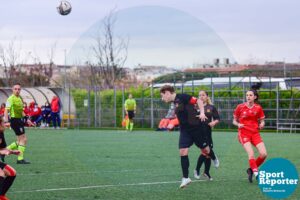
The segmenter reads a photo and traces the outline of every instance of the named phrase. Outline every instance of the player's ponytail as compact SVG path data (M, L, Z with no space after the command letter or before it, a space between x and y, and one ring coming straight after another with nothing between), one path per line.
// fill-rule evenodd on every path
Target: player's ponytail
M212 105L212 102L209 96L207 98L207 104Z
M262 83L260 82L258 83L257 83L251 86L251 89L248 91L252 91L254 95L255 97L256 95L256 99L253 101L256 103L258 103L259 95L257 91L258 90L259 90L262 85Z

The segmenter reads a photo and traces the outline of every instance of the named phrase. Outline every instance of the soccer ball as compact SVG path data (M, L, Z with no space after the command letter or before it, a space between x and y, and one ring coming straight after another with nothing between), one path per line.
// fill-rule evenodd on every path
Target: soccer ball
M63 15L67 15L71 12L72 8L71 4L67 1L63 0L59 3L61 4L57 7L57 12L58 10L59 14Z

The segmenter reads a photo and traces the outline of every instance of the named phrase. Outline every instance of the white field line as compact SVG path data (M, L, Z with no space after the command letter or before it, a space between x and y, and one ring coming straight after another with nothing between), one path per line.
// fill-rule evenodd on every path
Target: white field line
M160 185L173 184L177 184L181 182L182 181L165 181L161 182L157 182L139 183L124 183L105 185L98 185L84 186L78 187L60 188L48 188L32 190L25 190L13 191L10 193L26 193L45 192L66 191L69 190L81 190L102 188L119 187L137 186L154 185ZM198 180L193 180L192 183L199 182L210 182L210 181L202 179ZM228 181L228 179L220 179L216 180L211 181L213 182L220 181ZM245 179L249 179L247 178L243 178L243 180ZM236 179L237 181L241 179Z
M21 176L31 176L48 175L56 175L73 174L86 174L103 173L115 173L138 172L155 171L163 171L165 170L149 169L130 169L126 170L103 170L96 171L98 170L92 171L75 171L55 172L46 172L28 173L19 173L16 175Z
M13 191L10 193L27 193L44 192L63 191L74 190L93 189L101 188L118 187L137 186L155 185L172 184L180 183L182 181L167 181L165 182L155 182L137 183L119 184L103 185L85 186L78 187L62 188L50 188L31 190L17 191ZM193 180L193 182L199 182L206 181L208 180Z
M17 191L13 191L10 193L27 193L46 192L65 191L71 190L75 190L94 189L115 187L119 187L138 186L157 185L173 184L177 184L181 182L182 181L166 181L164 182L152 182L136 183L118 184L103 185L85 186L78 187L62 188L48 188L32 190ZM192 183L199 182L209 182L211 181L206 180L193 180ZM216 180L214 180L211 182L221 181L229 181L226 179L220 179ZM241 179L237 179L237 181L239 180Z

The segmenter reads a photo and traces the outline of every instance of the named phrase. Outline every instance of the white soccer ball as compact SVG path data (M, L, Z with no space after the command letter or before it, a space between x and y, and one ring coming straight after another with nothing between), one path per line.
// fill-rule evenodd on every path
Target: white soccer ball
M72 8L71 4L67 1L63 0L59 3L61 4L57 7L57 12L58 10L59 14L63 15L67 15L71 12Z

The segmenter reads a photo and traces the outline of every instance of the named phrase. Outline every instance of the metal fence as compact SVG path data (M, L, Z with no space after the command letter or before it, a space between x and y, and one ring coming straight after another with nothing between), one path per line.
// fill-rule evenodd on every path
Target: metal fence
M76 115L75 119L69 121L68 127L75 127L79 128L84 127L96 128L103 127L121 127L121 121L124 116L124 103L130 91L123 89L114 89L110 91L102 91L97 88L87 88L85 91L86 93L80 96L72 94L76 105ZM260 102L263 106L266 117L266 128L273 129L278 129L279 123L300 123L300 91L294 87L289 87L282 90L279 82L272 83L272 87L261 88L259 93L265 93L264 98L260 98ZM184 92L196 96L201 88L204 88L209 94L214 104L218 110L221 118L221 123L217 126L220 128L233 128L232 122L233 112L237 105L245 101L245 94L251 83L240 83L221 86L212 81L204 86L187 86L184 84L174 84L178 93ZM137 111L134 119L135 127L148 128L156 128L159 122L166 114L169 108L168 104L162 102L159 96L159 87L152 83L149 87L140 88L135 90L131 90L137 103Z

